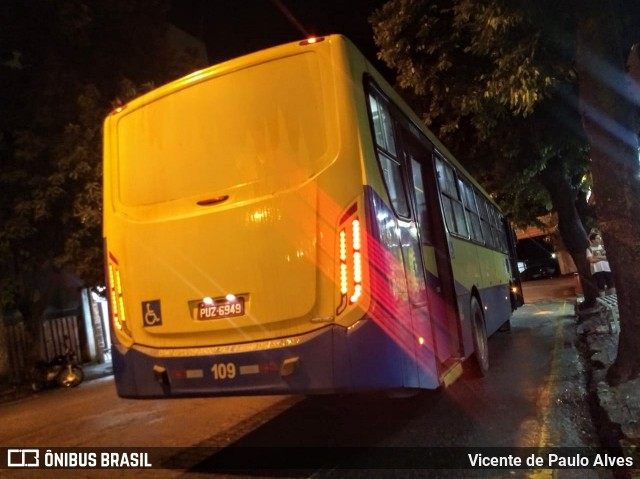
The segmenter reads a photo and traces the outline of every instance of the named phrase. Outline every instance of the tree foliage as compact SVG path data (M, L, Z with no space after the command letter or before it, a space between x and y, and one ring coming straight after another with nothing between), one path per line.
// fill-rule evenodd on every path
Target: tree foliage
M542 12L529 2L524 2L515 9L506 2L474 2L470 0L440 0L436 1L394 0L386 4L371 17L381 59L398 71L397 82L400 87L409 90L425 121L450 147L454 152L498 197L516 222L523 224L534 222L536 216L551 208L550 200L539 183L539 174L550 160L569 162L570 180L577 189L587 165L586 144L581 130L574 85L575 67L570 54L572 42L561 42L563 25L547 24L543 32L533 23ZM561 12L554 12L558 18L568 18Z
M560 234L583 279L583 287L590 301L594 301L596 293L584 255L588 240L575 203L588 168L588 151L578 107L575 65L575 41L569 41L564 30L573 28L569 15L554 3L553 16L559 21L540 24L545 15L544 5L538 3L498 0L479 3L468 0L440 0L434 3L421 0L391 0L371 17L381 58L398 70L398 81L401 87L409 89L425 121L494 196L514 223L521 226L538 223L537 218L554 209L558 214Z
M580 272L588 299L596 298L584 254L588 242L575 200L583 195L584 178L592 169L598 207L598 220L602 222L608 249L619 250L616 282L623 284L636 284L639 278L624 278L623 264L636 264L640 258L637 246L622 249L622 243L637 244L623 230L623 224L639 224L633 207L637 202L634 168L624 168L605 179L606 169L612 167L617 152L625 164L637 163L637 129L630 135L616 135L615 131L629 131L637 123L631 118L620 80L624 75L624 61L633 43L639 41L640 5L634 0L585 1L567 0L491 0L483 3L470 0L390 0L371 16L380 58L398 71L398 85L408 90L425 121L471 171L481 180L516 223L532 223L535 215L552 208L558 213L560 233ZM635 343L640 342L640 326L635 326L637 334L627 327ZM640 372L640 360L626 371ZM604 125L610 120L616 122L613 128ZM624 199L615 194L616 184ZM615 233L607 239L607 230ZM616 216L616 209L625 213Z
M6 0L0 3L0 101L0 185L3 197L0 207L0 261L2 304L20 302L20 296L25 296L23 275L49 263L77 274L87 284L101 283L103 276L101 220L102 122L107 113L119 102L124 102L152 87L176 78L202 65L187 54L180 56L168 41L166 17L168 3L164 0Z

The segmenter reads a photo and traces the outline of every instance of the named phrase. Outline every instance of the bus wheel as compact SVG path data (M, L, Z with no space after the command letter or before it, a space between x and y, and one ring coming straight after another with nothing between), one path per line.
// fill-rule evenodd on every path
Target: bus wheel
M470 308L472 332L474 347L474 352L471 359L473 369L477 376L483 377L487 374L489 367L489 359L488 342L482 309L476 298L472 296Z

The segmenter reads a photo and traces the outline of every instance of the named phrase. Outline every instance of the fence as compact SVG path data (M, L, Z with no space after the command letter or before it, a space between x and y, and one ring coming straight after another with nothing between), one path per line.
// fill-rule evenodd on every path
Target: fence
M8 369L7 374L9 382L13 384L21 382L23 371L26 371L27 343L27 334L24 322L20 322L15 324L7 325L5 329L7 338L8 362Z
M617 294L607 295L603 297L598 297L597 301L601 306L604 310L605 317L607 318L610 332L615 333L619 333L620 329L619 316L619 312L617 300Z
M77 315L67 315L45 319L41 324L42 332L41 355L44 360L49 361L57 355L62 354L65 349L65 341L67 337L71 348L76 353L76 357L81 358L81 346ZM15 323L6 325L5 329L7 337L8 360L9 364L8 378L11 383L19 383L31 365L27 364L28 359L28 333L24 321Z
M75 352L77 358L81 358L81 349L78 328L78 316L74 315L69 315L45 320L42 324L43 352L45 360L49 361L56 356L64 353L65 349L65 338L68 338L69 343L71 350Z

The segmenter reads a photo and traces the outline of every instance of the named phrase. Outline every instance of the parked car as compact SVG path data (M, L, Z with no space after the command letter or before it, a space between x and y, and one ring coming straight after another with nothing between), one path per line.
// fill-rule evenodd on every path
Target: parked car
M525 270L521 274L521 280L525 281L548 278L555 276L559 273L559 267L557 262L554 258L547 261L532 263L527 263Z

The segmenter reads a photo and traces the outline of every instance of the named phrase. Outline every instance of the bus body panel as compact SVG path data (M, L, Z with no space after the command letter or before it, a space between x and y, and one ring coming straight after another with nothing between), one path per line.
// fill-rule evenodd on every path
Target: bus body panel
M106 242L109 257L116 261L126 297L125 308L129 329L137 344L175 347L224 344L295 335L319 328L314 319L332 317L334 306L334 262L336 202L322 190L321 175L354 178L353 196L361 187L360 173L325 172L330 169L353 168L353 162L339 161L336 104L331 51L303 50L289 56L233 62L192 75L129 104L124 111L104 123L107 136L105 156L116 160L105 168L105 230L110 231ZM230 294L243 301L244 314L225 317L207 316L200 320L198 314L204 300L223 301ZM246 89L232 100L224 93L237 91L245 83ZM263 88L271 93L264 99ZM343 183L343 192L351 189Z
M404 377L404 387L437 387L440 381L434 354L436 350L436 341L445 339L438 337L438 330L444 329L439 324L440 319L429 309L427 302L428 293L426 279L423 274L419 258L409 254L419 249L418 239L415 234L415 225L397 220L385 201L370 187L366 187L370 228L369 232L372 238L369 255L372 264L370 274L372 302L368 315L402 351L402 365Z
M436 388L440 383L434 352L437 326L432 325L432 316L426 306L412 308L407 304L408 293L403 278L404 263L398 224L389 220L391 212L370 188L365 188L362 202L368 214L366 219L370 224L371 256L376 258L374 271L370 273L373 302L367 314L349 328L337 326L324 327L315 332L294 336L282 336L278 339L197 348L191 347L176 348L177 342L170 348L162 348L157 340L154 348L136 346L129 348L119 345L113 349L115 378L119 394L124 397L153 397L202 395L323 393L346 391L366 391L391 388ZM282 378L281 371L286 360L294 361L295 367L290 375ZM396 276L387 273L396 270Z
M320 312L316 303L318 250L316 224L316 195L312 184L276 198L181 220L152 223L123 222L122 227L128 239L120 243L115 237L106 244L120 265L124 292L129 292L126 301L130 328L138 344L151 344L161 347L170 346L215 345L243 341L249 336L256 340L274 335L283 336L301 333L300 323L308 324L315 315L331 315L331 305ZM244 301L244 315L231 317L204 316L199 320L199 310L204 298L223 299L231 293ZM156 313L158 320L146 321L150 306ZM215 231L208 228L209 223L215 224ZM169 291L166 284L173 285Z
M479 255L477 246L468 240L452 236L450 243L454 245L455 254L452 258L452 263L455 270L457 300L460 313L460 329L462 337L464 356L468 357L474 349L469 309L471 297L475 289L480 305L484 310L485 327L489 336L496 332L511 316L511 302L509 290L509 271L505 264L505 255L496 251L484 251Z
M398 366L412 361L411 354L380 327L379 323L365 317L352 329L330 326L306 335L253 344L247 351L241 347L161 349L139 347L127 348L120 346L112 348L115 379L118 394L123 397L171 397L209 395L303 394L320 394L355 391L372 391L391 388L436 388L439 384L438 377L427 372L429 360L425 354L423 365L424 370L421 378Z
M485 317L487 333L492 334L498 330L504 323L510 319L512 313L509 286L508 284L499 284L485 289L480 292L482 305L485 307Z

